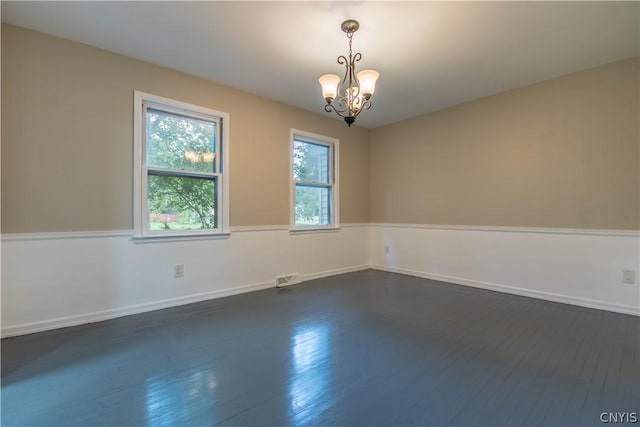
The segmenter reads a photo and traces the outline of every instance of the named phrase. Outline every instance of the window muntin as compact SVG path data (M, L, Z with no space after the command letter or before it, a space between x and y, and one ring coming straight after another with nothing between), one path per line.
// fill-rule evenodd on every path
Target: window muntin
M337 191L337 176L336 170L338 141L334 139L299 131L292 131L291 157L292 161L292 202L291 225L293 229L338 228Z
M228 183L225 177L226 168L227 134L224 129L228 124L228 114L143 93L136 91L136 163L138 170L136 174L136 237L175 236L228 233Z

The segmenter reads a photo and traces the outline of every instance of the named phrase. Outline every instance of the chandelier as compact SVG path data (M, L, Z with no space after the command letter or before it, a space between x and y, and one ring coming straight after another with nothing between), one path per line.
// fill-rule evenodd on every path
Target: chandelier
M359 28L359 23L355 20L346 20L341 25L342 31L346 33L349 41L349 52L348 59L342 55L337 58L338 63L345 66L345 73L342 81L337 74L325 74L319 78L323 96L327 103L324 108L327 113L333 111L343 118L349 128L356 118L362 111L371 108L371 98L375 90L375 83L379 76L378 72L374 70L365 70L355 73L355 64L362 59L361 53L352 54L352 36Z

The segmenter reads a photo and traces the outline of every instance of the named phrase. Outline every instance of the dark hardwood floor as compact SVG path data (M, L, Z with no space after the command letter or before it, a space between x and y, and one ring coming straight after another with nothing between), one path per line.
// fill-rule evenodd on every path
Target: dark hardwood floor
M476 425L499 426L532 425L567 426L601 425L601 413L640 413L640 318L475 289L401 275L369 270L317 280L284 289L272 289L80 326L2 340L2 426L39 425L43 426L98 425L203 426L294 425L361 426Z

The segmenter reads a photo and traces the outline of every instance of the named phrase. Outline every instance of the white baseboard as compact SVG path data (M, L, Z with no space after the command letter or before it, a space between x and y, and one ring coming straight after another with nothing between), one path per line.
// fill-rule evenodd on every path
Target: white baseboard
M114 309L99 311L29 323L21 324L2 328L2 338L33 333L90 323L131 315L198 302L240 294L275 287L272 281L264 282L184 296Z
M275 287L275 283L270 281L253 284L184 296L114 309L92 312L35 322L20 324L2 328L2 338L39 332L90 323L167 308L174 307L207 300L221 298ZM355 266L306 274L302 275L303 283L305 281L368 269L370 265L358 265Z
M444 282L516 295L567 304L633 315L640 316L640 310L633 306L628 305L624 305L559 294L521 288L500 284L480 281L426 272L380 265L371 265L371 269L402 274Z
M272 280L253 284L218 290L135 305L109 310L105 310L16 325L2 328L2 338L33 333L90 323L167 308L271 288L276 287ZM501 292L516 295L591 308L639 316L640 312L635 307L588 299L519 288L511 286L431 273L381 265L359 265L302 275L303 281L307 281L347 273L365 270L371 268L377 270L407 275L461 285Z
M302 275L303 281L307 281L341 274L370 269L372 267L367 264L365 265L361 265L349 267L330 270L314 273L306 274Z

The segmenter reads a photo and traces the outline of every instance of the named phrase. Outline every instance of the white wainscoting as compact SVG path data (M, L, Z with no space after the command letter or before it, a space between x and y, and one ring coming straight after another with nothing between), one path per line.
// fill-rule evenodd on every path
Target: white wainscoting
M2 336L17 335L79 324L267 288L275 286L275 276L299 272L305 280L369 268L369 224L344 224L339 232L295 234L289 232L287 226L246 227L233 229L230 238L142 242L133 242L131 231L83 233L60 233L4 235L2 241ZM184 264L184 278L174 278L174 264Z
M640 287L637 282L640 271L640 240L638 231L552 229L392 224L371 224L371 268L531 297L630 314L640 315ZM636 285L622 283L623 270L636 270ZM385 245L390 250L385 254Z
M582 230L391 224L343 224L341 231L291 234L286 226L236 227L228 239L203 239L137 243L132 240L132 231L3 235L2 240L2 336L17 335L85 323L272 287L278 274L300 273L305 280L369 268L373 268L509 293L629 314L640 315L640 287L637 283L640 272L640 234L634 231ZM636 285L622 284L622 270L636 270ZM184 264L184 278L173 278L174 264Z

